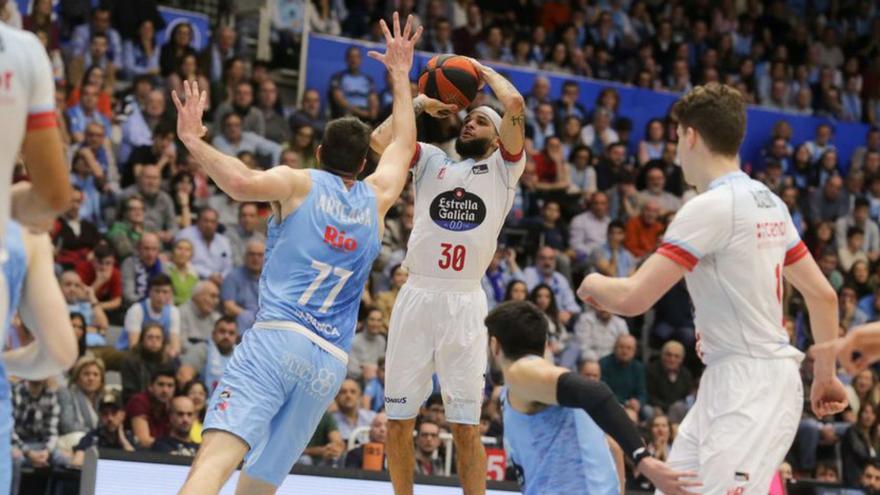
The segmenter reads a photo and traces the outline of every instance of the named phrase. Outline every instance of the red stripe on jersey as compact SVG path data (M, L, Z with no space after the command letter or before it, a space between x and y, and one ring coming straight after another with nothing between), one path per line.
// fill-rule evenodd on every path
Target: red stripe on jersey
M690 271L692 271L699 261L695 256L686 250L678 246L668 243L664 243L658 248L657 253L666 257Z
M519 161L522 157L524 152L524 146L520 151L520 152L514 155L508 152L503 146L504 145L499 145L500 154L505 161L510 162L515 162Z
M416 143L416 148L410 163L409 168L413 168L417 163L420 157L421 153L421 145L418 143Z
M795 246L791 248L786 252L785 257L784 265L787 266L794 263L798 261L808 254L809 252L803 241L799 241Z
M56 116L54 111L49 111L40 113L28 114L26 129L27 131L38 130L48 128L52 128L57 126Z

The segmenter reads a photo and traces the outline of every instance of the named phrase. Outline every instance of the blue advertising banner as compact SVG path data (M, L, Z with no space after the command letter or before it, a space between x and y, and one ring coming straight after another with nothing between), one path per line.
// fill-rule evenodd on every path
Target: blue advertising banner
M538 75L546 76L551 82L551 95L554 99L559 97L563 81L575 80L580 88L580 101L590 112L595 106L596 98L601 90L610 87L615 88L620 96L619 116L626 117L632 120L633 128L631 140L634 146L643 138L646 124L651 118L664 118L672 104L679 98L677 94L640 89L612 82L558 74L499 64L489 64L501 73L507 76L524 95L529 93ZM748 129L741 151L743 167L761 168L760 150L768 143L774 124L781 119L787 121L794 130L792 143L796 145L814 138L816 126L824 122L830 122L835 130L833 141L839 150L839 161L844 175L848 169L850 157L855 148L863 144L869 127L864 124L832 122L825 118L807 117L769 110L754 106L748 109ZM307 57L306 88L319 90L326 105L328 83L334 73L345 70L345 50L351 46L358 46L364 51L362 71L374 79L378 92L385 89L385 69L380 63L365 56L367 50L382 50L382 44L372 43L331 36L310 34ZM421 69L433 54L425 52L416 52L412 80L416 78Z
M161 45L165 43L170 37L175 26L182 23L189 23L193 29L193 39L191 45L195 50L200 51L207 47L210 43L210 20L206 15L198 13L166 7L160 6L158 10L166 23L165 29L157 33L157 42Z

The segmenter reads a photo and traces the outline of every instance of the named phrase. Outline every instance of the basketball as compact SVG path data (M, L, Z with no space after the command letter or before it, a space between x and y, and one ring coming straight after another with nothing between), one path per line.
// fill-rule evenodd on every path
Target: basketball
M480 77L472 63L466 57L455 55L439 55L431 58L419 76L419 91L429 97L440 100L448 104L455 104L462 108L468 107L476 96L480 82Z

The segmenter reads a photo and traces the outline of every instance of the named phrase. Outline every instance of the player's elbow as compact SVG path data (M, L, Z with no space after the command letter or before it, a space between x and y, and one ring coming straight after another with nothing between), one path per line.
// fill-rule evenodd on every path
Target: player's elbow
M524 111L525 105L524 99L522 95L518 93L516 93L506 97L504 100L505 111L508 112L520 113Z
M43 194L43 198L48 208L57 213L61 213L67 209L70 205L73 190L70 184L65 181L57 190L49 191L45 194Z
M250 178L244 175L236 175L230 179L226 192L234 201L245 201L251 186L251 182Z

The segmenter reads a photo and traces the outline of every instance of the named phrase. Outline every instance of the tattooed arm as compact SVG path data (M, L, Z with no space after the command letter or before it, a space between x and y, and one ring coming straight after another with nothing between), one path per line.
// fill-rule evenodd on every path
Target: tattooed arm
M525 130L524 99L518 90L505 78L490 67L485 66L474 59L470 60L480 73L483 79L492 89L498 99L504 107L504 115L499 132L501 149L509 155L516 156L520 155L523 149L525 140Z
M447 117L458 110L457 106L445 104L441 101L429 98L423 94L420 94L413 99L412 103L416 119L423 111L436 118L443 118ZM370 148L378 154L381 155L392 140L392 134L391 115L388 118L375 128L371 135Z

